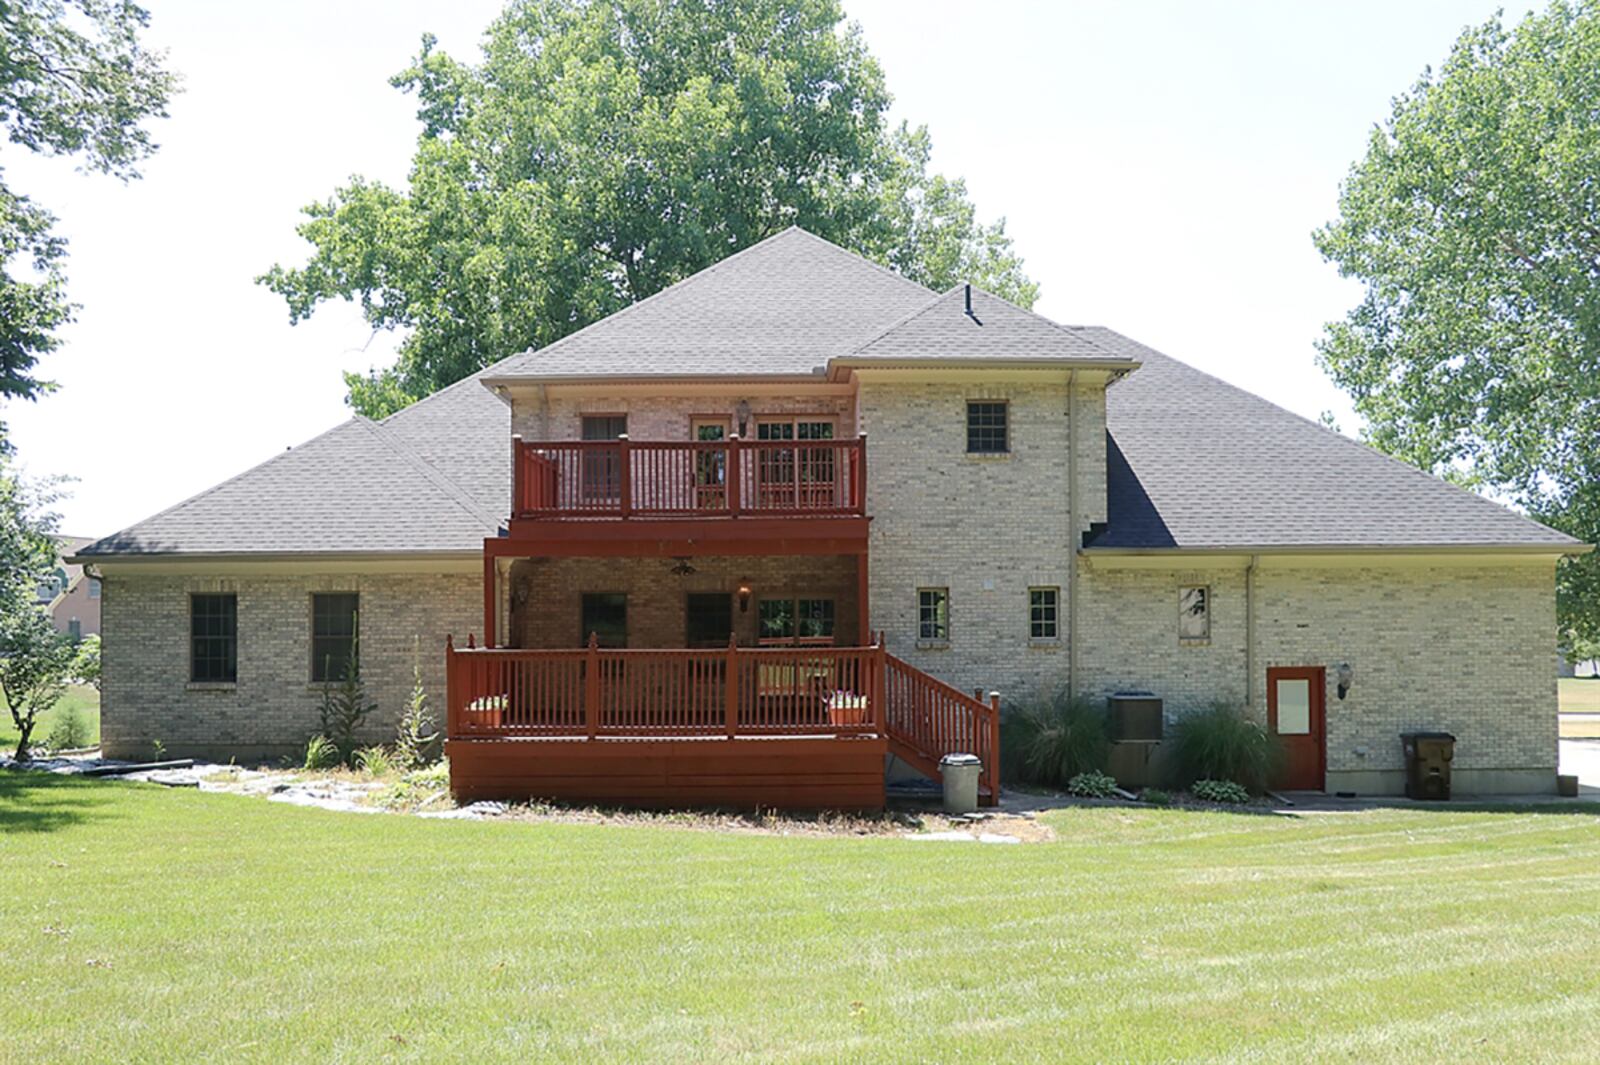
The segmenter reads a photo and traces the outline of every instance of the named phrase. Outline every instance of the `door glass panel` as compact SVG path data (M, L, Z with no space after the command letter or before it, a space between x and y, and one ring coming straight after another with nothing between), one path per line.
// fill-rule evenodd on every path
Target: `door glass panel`
M1304 735L1310 733L1310 682L1305 679L1278 679L1276 683L1277 731L1280 735Z

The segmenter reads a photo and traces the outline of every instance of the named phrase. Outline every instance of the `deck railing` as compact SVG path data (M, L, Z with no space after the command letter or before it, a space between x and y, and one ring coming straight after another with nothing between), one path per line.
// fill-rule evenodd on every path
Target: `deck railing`
M776 441L748 440L653 442L628 440L528 442L513 436L513 516L552 518L862 516L866 490L865 437L849 440Z
M710 650L602 650L593 640L585 650L457 649L447 643L447 736L452 739L538 737L706 737L840 735L879 735L883 734L882 648L729 648Z
M571 650L456 648L447 640L447 736L452 740L499 738L717 738L803 736L886 736L925 772L935 773L938 759L948 753L975 753L983 763L983 788L990 802L1000 794L998 697L985 703L885 652L881 637L872 647L744 648L667 650L601 649L593 638L587 648Z

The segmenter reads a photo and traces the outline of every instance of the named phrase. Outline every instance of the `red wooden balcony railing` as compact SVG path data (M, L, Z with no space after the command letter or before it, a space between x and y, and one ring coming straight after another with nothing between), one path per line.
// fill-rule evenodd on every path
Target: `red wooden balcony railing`
M977 755L983 764L982 787L991 803L999 793L999 703L996 695L987 704L887 653L885 657L882 683L886 733L892 741L891 750L931 776L944 754L967 753Z
M747 440L654 442L628 440L528 442L513 436L513 517L561 518L863 516L866 488L865 436L850 440L780 441Z

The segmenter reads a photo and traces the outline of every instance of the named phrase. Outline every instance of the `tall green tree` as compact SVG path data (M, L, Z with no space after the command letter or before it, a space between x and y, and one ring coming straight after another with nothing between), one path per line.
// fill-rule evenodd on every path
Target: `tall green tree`
M1338 217L1315 234L1316 247L1346 275L1365 283L1365 297L1344 320L1330 324L1320 347L1322 365L1366 419L1371 443L1418 465L1519 503L1537 517L1588 542L1600 540L1600 70L1600 4L1559 0L1509 30L1498 17L1462 33L1440 70L1426 70L1411 91L1400 96L1341 187ZM1563 563L1558 578L1560 624L1569 647L1600 647L1600 563L1593 555Z
M366 375L347 375L351 405L369 416L381 416L508 355L548 344L794 223L868 256L936 289L966 277L1027 306L1036 296L1001 222L979 223L963 183L930 172L927 130L887 122L888 95L880 68L833 0L514 0L486 33L481 63L465 64L437 50L431 35L393 85L416 95L422 126L407 190L356 177L326 200L309 206L298 231L314 248L300 268L274 267L260 279L286 300L292 322L304 320L326 299L353 300L374 327L408 330L396 367Z
M138 176L137 164L156 148L143 122L164 115L168 97L175 87L175 77L162 68L162 54L144 49L138 37L149 21L145 9L121 0L0 0L0 126L10 144L40 155L75 157L84 170L109 174L125 181ZM58 329L71 320L74 308L66 296L64 272L65 242L53 232L54 218L45 208L9 187L0 169L0 400L35 397L52 386L34 374L38 359L59 345Z

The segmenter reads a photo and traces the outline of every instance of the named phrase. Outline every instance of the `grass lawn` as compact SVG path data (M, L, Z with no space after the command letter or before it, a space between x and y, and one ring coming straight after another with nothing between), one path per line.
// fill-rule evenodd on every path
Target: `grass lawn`
M78 707L89 730L89 745L97 744L99 740L99 692L90 685L71 685L55 706L41 714L32 735L32 742L40 745L49 734L55 718L69 707ZM14 751L18 736L9 713L0 702L0 749L9 754Z
M332 813L231 796L29 774L0 774L0 985L7 988L3 1055L10 1060L795 1060L1590 1061L1600 1038L1600 818L1558 809L1526 814L1404 810L1302 818L1121 808L1072 809L1050 815L1056 842L1016 845L712 833L669 828L455 822Z

